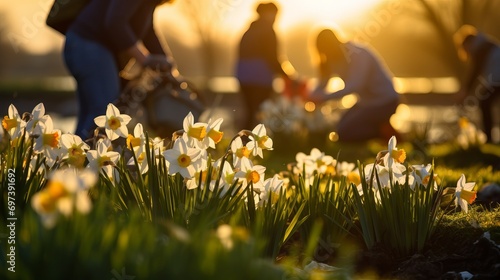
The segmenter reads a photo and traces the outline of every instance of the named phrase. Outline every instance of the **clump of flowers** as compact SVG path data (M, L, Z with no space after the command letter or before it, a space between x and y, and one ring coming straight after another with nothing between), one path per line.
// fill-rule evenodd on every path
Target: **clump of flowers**
M74 216L75 212L86 214L93 209L89 193L107 196L112 202L114 211L125 211L135 206L143 217L151 222L166 219L181 223L188 228L199 222L218 224L217 234L224 248L231 250L238 239L237 227L227 226L229 214L236 213L241 216L230 222L249 227L247 232L268 240L266 252L271 256L276 256L282 244L300 227L305 236L309 236L316 221L320 219L324 226L322 240L327 240L328 246L338 246L340 238L357 225L368 247L383 243L403 254L419 251L432 233L437 221L438 202L442 189L432 164L408 164L405 149L398 149L396 137L390 138L386 150L379 153L374 162L365 166L338 160L315 147L308 154L300 152L295 157L296 161L288 171L270 176L266 167L258 163L274 145L265 125L259 124L251 130L243 130L231 139L222 157L216 158L217 147L224 135L220 128L224 119L196 121L191 113L184 118L182 129L176 132L168 144L162 139L149 137L139 122L129 134L130 115L122 114L114 105L109 104L105 115L95 118L98 129L94 138L87 142L75 135L56 129L50 116L46 115L43 104L39 104L32 111L21 116L12 104L3 120L0 132L0 163L8 168L12 166L24 172L18 176L33 182L26 197L46 228L55 228L58 218ZM463 174L456 186L456 205L466 212L475 198L474 183L467 183ZM4 149L10 155L4 158Z
M475 124L471 123L469 119L465 117L461 117L458 122L459 128L459 133L457 137L457 142L462 149L466 150L471 147L475 147L486 143L486 134L481 130L477 128Z
M50 174L47 185L40 191L33 195L31 202L32 208L40 215L43 225L49 228L54 227L58 218L62 215L69 218L75 210L80 213L85 214L91 210L92 204L87 191L96 184L97 178L96 173L86 169L80 170L72 168L65 168L59 169Z

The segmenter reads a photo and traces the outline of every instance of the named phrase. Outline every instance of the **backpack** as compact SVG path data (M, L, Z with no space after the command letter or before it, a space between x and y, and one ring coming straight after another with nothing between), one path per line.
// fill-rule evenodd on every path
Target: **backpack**
M78 15L83 9L91 0L55 0L50 10L46 19L46 24L50 27L54 29L64 35L71 24Z

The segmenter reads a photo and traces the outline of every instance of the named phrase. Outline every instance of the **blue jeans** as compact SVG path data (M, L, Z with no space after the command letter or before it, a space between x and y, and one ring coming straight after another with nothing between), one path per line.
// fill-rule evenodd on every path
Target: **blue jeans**
M118 71L114 54L109 49L98 43L81 37L70 31L66 35L66 40L64 48L64 60L69 71L74 77L77 83L77 96L79 104L78 120L75 134L85 140L92 136L95 128L94 118L105 114L107 105L117 100L120 94L120 81Z

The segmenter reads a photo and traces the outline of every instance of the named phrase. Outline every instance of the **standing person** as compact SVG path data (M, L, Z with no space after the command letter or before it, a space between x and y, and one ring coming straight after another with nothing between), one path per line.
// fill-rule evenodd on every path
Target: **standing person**
M276 34L273 27L278 11L276 4L270 2L258 4L256 11L258 15L258 19L252 22L249 27L243 35L240 42L236 73L238 79L240 84L240 90L246 107L245 128L250 129L256 125L259 106L273 94L273 81L276 76L281 76L289 80L294 71L290 64L288 74L282 66L285 60L279 58L278 53L278 43Z
M468 25L463 25L455 34L454 38L457 45L459 56L462 60L469 63L470 70L463 82L460 91L457 96L459 101L462 102L468 97L475 98L474 102L478 103L481 111L482 119L482 125L488 142L492 142L493 113L495 102L500 96L500 45L484 34L478 31L475 27Z
M399 104L399 94L395 91L390 73L380 58L367 48L351 42L341 42L331 29L324 29L316 36L316 49L318 57L319 85L308 98L312 101L320 103L330 99L339 99L351 93L357 94L358 100L356 104L343 115L337 126L337 132L340 141L361 141L376 138L388 139L397 133L391 125L389 121ZM336 74L344 81L345 87L338 91L331 93L326 93L326 87L330 78Z
M172 67L173 60L166 50L162 46L155 32L153 25L153 15L157 6L170 1L160 0L91 0L67 30L64 48L64 60L69 71L74 77L77 83L77 94L79 105L78 120L75 134L85 139L91 137L95 128L94 118L105 113L107 105L118 99L121 90L119 72L121 66L119 62L120 58L133 59L143 67L153 67L166 71Z

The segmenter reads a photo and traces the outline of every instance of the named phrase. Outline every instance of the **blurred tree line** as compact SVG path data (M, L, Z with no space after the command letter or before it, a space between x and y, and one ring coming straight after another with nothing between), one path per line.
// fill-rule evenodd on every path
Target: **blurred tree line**
M384 58L390 68L396 76L460 76L463 71L463 65L458 59L452 39L452 34L463 24L471 24L490 35L500 39L500 31L497 27L500 23L500 1L490 0L382 0L376 8L357 17L356 24L345 26L345 33L352 38L372 45ZM189 32L195 35L199 43L193 46L184 44L174 34L181 35L184 31L171 32L179 26L168 22L159 27L176 57L181 71L185 76L202 77L202 86L210 78L216 76L233 75L234 65L239 34L226 34L221 30L225 13L231 13L235 5L241 5L242 1L182 0L173 3L179 7L176 11L183 15L189 24ZM54 75L65 75L66 73L59 49L42 56L34 56L21 50L15 53L5 35L9 27L4 17L0 12L0 78L11 72L18 72L25 76ZM314 76L316 70L312 67L309 50L311 28L317 23L310 21L297 21L296 26L279 35L285 52L298 71L307 76Z

